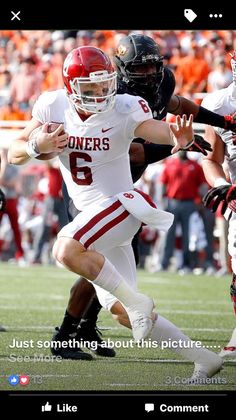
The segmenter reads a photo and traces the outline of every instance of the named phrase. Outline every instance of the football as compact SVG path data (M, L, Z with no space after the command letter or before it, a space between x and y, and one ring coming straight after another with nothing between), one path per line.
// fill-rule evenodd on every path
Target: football
M52 152L50 153L43 153L36 157L36 159L41 160L49 160L54 158L59 154L56 152ZM60 125L64 123L59 123L53 122L48 124L48 133L51 133L55 131L59 126ZM42 126L40 126L33 130L30 135L29 140L38 132L42 130ZM63 134L65 133L64 130L60 133Z

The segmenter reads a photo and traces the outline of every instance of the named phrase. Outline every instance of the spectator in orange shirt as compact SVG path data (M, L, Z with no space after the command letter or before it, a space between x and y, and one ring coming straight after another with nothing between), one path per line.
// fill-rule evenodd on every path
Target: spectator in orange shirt
M111 54L114 52L114 48L115 48L113 35L111 31L101 31L99 30L94 32L92 39L90 43L90 45L92 45L103 50L104 51L109 54Z
M191 97L193 93L197 93L206 91L207 78L210 70L202 55L202 50L200 46L194 42L191 45L188 56L183 58L179 60L179 65L176 72L176 76L179 89L179 93L184 96Z
M21 61L20 69L19 73L15 74L12 79L11 84L11 89L10 93L12 101L16 101L19 105L20 109L24 110L28 110L32 102L37 98L40 93L40 87L42 79L40 75L35 72L35 64L34 59L28 58Z
M23 120L27 119L27 115L19 108L16 102L12 102L10 99L4 106L0 107L0 120L8 121L17 120Z

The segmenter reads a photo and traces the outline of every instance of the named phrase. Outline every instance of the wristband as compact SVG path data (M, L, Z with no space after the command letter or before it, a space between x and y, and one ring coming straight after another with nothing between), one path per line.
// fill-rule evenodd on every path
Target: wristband
M37 139L30 139L26 144L26 153L32 158L34 158L40 155L40 150L39 152L38 146L36 140Z
M226 179L220 177L218 178L214 181L214 187L218 187L224 185L231 185L230 183L226 181Z
M195 139L193 139L184 147L182 147L182 150L188 150L194 143Z

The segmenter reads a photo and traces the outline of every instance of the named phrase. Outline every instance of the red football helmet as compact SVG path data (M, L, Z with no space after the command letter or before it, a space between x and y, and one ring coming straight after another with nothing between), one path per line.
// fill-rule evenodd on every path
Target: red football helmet
M76 108L87 112L96 113L106 112L112 108L115 102L117 74L114 70L109 57L96 47L88 46L82 46L71 51L67 56L64 62L63 71L63 79L70 101L71 99Z

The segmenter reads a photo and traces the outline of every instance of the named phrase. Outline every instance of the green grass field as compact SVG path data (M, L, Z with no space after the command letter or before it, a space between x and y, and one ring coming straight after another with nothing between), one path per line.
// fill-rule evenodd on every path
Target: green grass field
M50 349L40 349L34 346L38 340L50 340L55 326L60 325L66 305L70 287L76 277L65 270L50 266L22 268L13 265L0 263L0 324L6 326L7 332L0 332L0 390L96 390L116 391L147 390L236 390L236 361L231 360L224 362L224 369L216 376L217 382L209 385L195 386L184 385L182 378L192 376L193 364L176 356L172 351L150 348L116 348L116 358L95 357L94 361L33 361L34 356L39 357L51 356ZM189 275L181 276L171 273L160 273L152 274L139 270L138 275L139 290L154 298L158 312L176 324L194 340L201 340L204 345L212 346L215 353L227 342L235 325L235 321L229 295L230 276L219 278ZM116 323L107 311L101 311L99 319L99 326L102 330L104 339L126 342L132 338L130 331ZM19 384L14 388L8 384L7 377L13 374L25 374L30 376L30 384L24 387ZM33 340L34 348L16 349L8 348L13 340ZM29 356L26 361L11 361L9 355L20 356Z

